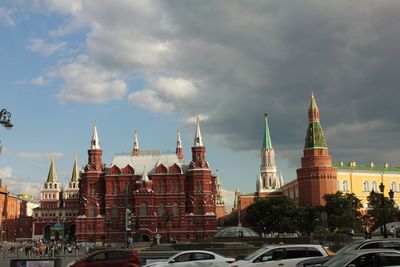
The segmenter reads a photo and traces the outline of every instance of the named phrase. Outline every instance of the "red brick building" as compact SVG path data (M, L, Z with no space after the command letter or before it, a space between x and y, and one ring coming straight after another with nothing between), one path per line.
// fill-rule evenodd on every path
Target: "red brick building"
M303 151L304 155L301 159L301 168L297 169L297 179L299 203L300 206L309 205L315 206L325 204L323 198L324 194L334 194L337 190L337 171L332 165L332 158L329 154L325 139L320 122L320 114L313 93L308 111L309 124L305 141L305 146Z
M101 243L122 243L127 241L128 236L143 240L152 240L159 233L162 239L173 238L178 239L195 239L213 235L217 229L217 221L216 210L222 210L224 203L219 199L216 178L212 173L206 158L206 149L201 136L199 119L197 122L197 127L192 150L192 158L189 164L185 164L181 141L179 132L175 154L162 154L156 151L140 151L137 133L135 130L134 147L131 155L117 155L108 168L102 159L102 152L96 127L94 126L90 149L88 151L88 162L81 173L79 187L79 215L76 219L76 242Z

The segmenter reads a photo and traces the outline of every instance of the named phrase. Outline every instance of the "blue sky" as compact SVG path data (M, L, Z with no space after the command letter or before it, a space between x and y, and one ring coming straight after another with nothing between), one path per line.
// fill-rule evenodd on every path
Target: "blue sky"
M262 144L264 112L268 112L271 136L278 164L286 182L295 178L295 169L299 167L307 124L307 109L311 91L315 93L327 142L334 160L398 164L400 142L398 136L400 115L398 111L399 58L399 20L400 3L396 1L331 2L311 1L194 1L123 0L113 1L77 0L7 0L0 3L0 33L2 37L0 59L1 107L10 110L15 127L10 131L1 128L0 139L4 147L0 160L0 174L13 193L35 193L47 177L51 153L57 153L56 166L59 179L66 184L71 174L74 154L78 152L79 164L85 165L93 124L96 120L105 163L110 163L115 153L128 152L132 149L134 129L138 130L141 149L175 150L177 129L181 128L186 161L189 161L194 132L193 117L202 116L202 131L209 161L214 172L219 169L223 187L232 192L238 187L245 192L254 192L260 162L259 155Z

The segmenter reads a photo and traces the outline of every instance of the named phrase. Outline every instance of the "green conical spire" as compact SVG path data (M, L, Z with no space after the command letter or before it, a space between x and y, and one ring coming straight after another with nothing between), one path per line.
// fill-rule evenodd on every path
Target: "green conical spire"
M77 160L77 154L75 154L75 158L74 162L73 171L71 178L71 182L78 182L79 178L79 172Z
M311 96L310 106L308 111L309 117L309 123L306 136L304 149L324 148L328 148L327 147L325 139L322 128L320 124L319 117L319 112L314 96L313 92Z
M311 97L309 109L318 109L318 106L317 106L313 92L312 91Z
M54 161L55 156L54 155L53 153L52 157L51 164L48 175L47 182L51 182L53 183L58 181L57 177L56 172Z
M269 127L267 117L268 114L266 113L264 114L265 118L265 124L263 140L263 150L268 150L272 149L272 143L271 141Z

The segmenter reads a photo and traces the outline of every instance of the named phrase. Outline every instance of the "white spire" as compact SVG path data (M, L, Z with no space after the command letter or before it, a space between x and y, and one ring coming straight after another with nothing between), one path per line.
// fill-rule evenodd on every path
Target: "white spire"
M134 149L138 150L139 148L138 138L137 134L137 130L135 130L134 135Z
M262 191L263 184L262 179L261 173L257 178L256 183L256 191L258 192Z
M95 121L94 125L93 134L91 142L91 149L101 149L99 144L99 140L97 132L96 123Z
M177 144L177 148L182 148L181 133L180 129L178 129L178 133Z
M194 140L194 147L200 147L204 146L203 144L200 128L200 119L198 115L196 119L197 129L196 127L196 132Z
M142 181L143 182L148 183L150 180L147 173L146 167L144 167L144 171L141 179Z
M281 188L284 184L283 175L281 171L280 173L280 186Z

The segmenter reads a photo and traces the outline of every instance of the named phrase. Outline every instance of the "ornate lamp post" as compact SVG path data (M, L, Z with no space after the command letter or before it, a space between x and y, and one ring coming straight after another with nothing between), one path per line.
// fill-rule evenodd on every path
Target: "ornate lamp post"
M379 189L381 193L381 199L382 213L383 229L381 228L383 232L383 237L386 238L388 237L386 223L386 206L384 194L385 185L382 183L380 183L379 188ZM392 200L394 196L394 193L392 189L390 189L389 194L390 199Z
M11 122L11 113L6 110L7 109L2 109L0 112L0 124L4 126L6 129L10 129L14 126L13 125Z

